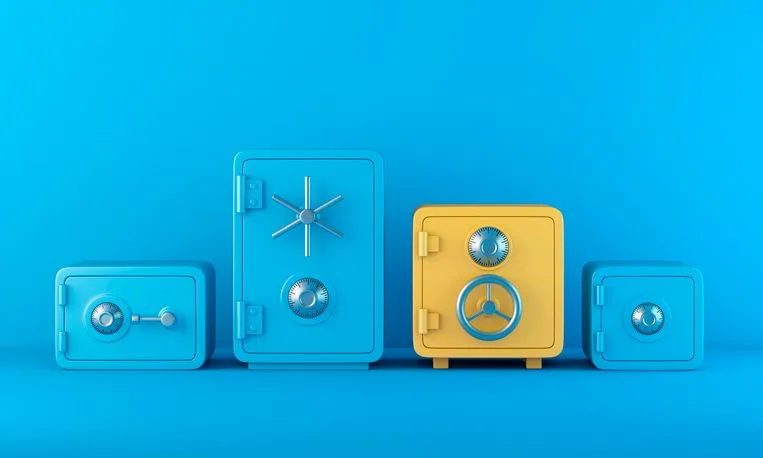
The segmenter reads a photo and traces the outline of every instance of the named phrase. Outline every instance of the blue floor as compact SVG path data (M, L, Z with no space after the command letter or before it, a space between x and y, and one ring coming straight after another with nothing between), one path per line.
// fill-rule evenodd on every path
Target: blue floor
M675 456L760 457L763 430L763 350L708 351L703 369L695 372L606 372L594 370L574 351L546 363L543 371L525 371L519 362L496 363L455 361L447 371L433 371L427 362L416 360L403 351L388 351L388 358L368 371L297 371L275 372L249 371L222 352L202 370L191 372L83 372L58 370L51 349L0 349L0 457L48 456L55 451L78 457L165 456L266 457L353 456L417 457L440 456L518 457L533 456Z

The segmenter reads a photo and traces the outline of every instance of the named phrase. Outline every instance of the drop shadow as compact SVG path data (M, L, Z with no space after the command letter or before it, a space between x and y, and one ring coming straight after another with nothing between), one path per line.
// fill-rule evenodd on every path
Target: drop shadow
M244 370L248 369L247 364L239 361L234 357L222 356L216 357L214 356L208 360L206 364L198 370L211 371L215 371L239 369Z
M524 362L520 359L476 359L449 359L449 370L527 370ZM423 358L400 358L398 359L384 359L371 365L371 370L433 370L431 359ZM543 360L542 370L591 370L595 369L586 358L564 358Z
M432 365L431 360L423 359L383 359L370 365L369 370L389 370L412 369L431 369Z
M392 370L433 370L432 359L420 357L410 352L396 352L392 350L390 356L383 357L379 361L369 365L369 370L377 371ZM454 358L449 360L449 369L456 370L527 370L524 361L517 359ZM595 370L594 366L579 352L570 352L555 358L543 359L542 364L542 370ZM248 365L237 360L231 351L224 350L213 355L206 364L199 369L207 371L248 370Z
M0 369L0 374L11 373L20 369L32 372L40 372L48 374L69 373L85 373L100 372L105 374L112 373L143 373L176 372L159 369L133 370L124 369L98 370L62 370L51 356L48 348L2 347L0 351L0 358L5 364ZM408 370L433 370L431 359L420 357L408 349L390 349L380 361L370 364L369 370L393 371ZM525 370L524 362L519 359L449 359L450 370L489 370L493 371L518 370ZM542 364L543 370L561 370L566 371L595 370L594 366L580 352L568 351L556 358L544 359ZM238 360L230 349L223 348L215 352L209 360L196 371L248 371L248 365Z

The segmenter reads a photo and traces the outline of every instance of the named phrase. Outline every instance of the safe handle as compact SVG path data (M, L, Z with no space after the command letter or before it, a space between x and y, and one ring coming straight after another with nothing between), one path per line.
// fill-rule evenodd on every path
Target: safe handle
M318 215L324 210L343 200L343 196L340 194L316 207L311 209L311 180L310 176L304 176L304 193L303 206L301 209L297 206L274 194L272 198L275 202L290 210L295 213L295 220L284 226L272 234L272 238L277 238L302 224L304 225L304 249L305 257L309 257L311 249L311 226L314 225L333 235L338 238L342 238L344 233L324 223L318 221Z
M175 324L176 318L174 314L166 310L161 310L157 316L147 316L133 315L131 321L136 324L143 322L158 322L166 328L170 328Z

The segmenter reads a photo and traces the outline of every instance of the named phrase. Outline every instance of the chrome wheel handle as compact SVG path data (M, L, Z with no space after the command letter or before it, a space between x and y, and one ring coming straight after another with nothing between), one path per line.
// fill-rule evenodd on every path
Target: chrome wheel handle
M342 195L339 195L313 209L311 207L311 180L309 176L304 176L304 204L302 208L299 207L274 194L272 198L275 202L295 213L296 219L273 233L271 238L276 238L292 230L301 224L304 224L304 249L305 257L310 257L311 235L311 226L314 225L339 238L343 238L343 233L317 220L318 215L324 210L334 205L343 199Z
M466 332L478 339L486 341L494 341L505 337L513 331L520 321L522 310L521 299L517 290L512 284L502 277L495 275L483 275L473 279L464 286L457 299L456 312L460 323ZM514 302L514 313L511 317L499 311L492 295L492 285L498 285L507 291L511 296ZM486 285L486 301L478 312L467 317L465 313L466 300L470 292L482 284ZM496 315L508 322L503 328L495 332L484 332L477 329L471 322L482 315Z

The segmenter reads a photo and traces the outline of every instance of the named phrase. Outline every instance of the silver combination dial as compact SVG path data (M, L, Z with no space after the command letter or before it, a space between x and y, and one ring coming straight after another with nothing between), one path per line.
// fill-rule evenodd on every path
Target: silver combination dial
M642 335L653 335L660 331L664 325L664 314L662 309L657 305L653 303L642 303L635 308L631 315L631 322L635 330Z
M109 302L105 302L96 306L91 313L90 320L92 327L99 333L105 335L110 335L119 331L124 323L124 314L120 307L115 304Z
M329 295L328 290L322 282L313 278L301 278L292 284L289 289L287 297L288 305L292 312L299 317L305 319L316 318L325 312L329 303Z
M494 227L482 227L474 232L469 238L468 249L471 259L477 264L483 267L495 267L506 259L509 252L509 242L507 236L500 230Z

